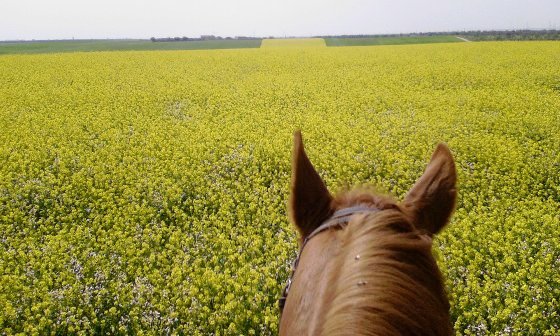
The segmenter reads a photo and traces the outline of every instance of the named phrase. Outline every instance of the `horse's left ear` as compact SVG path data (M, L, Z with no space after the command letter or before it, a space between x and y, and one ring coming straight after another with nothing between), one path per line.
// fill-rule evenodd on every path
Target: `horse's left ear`
M294 135L294 144L292 156L292 164L291 191L289 203L289 210L291 221L295 224L303 238L308 235L332 214L331 204L333 199L323 181L312 165L304 150L301 133L299 130Z
M447 146L443 144L439 144L434 152L428 165L424 173L418 180L405 197L403 204L404 208L411 216L417 228L423 230L432 235L438 233L447 223L455 207L457 194L456 189L456 171L454 161L451 153Z

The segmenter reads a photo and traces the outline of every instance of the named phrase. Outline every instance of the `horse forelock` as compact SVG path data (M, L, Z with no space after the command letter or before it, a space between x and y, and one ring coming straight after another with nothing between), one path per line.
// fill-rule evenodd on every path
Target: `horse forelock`
M374 214L356 215L343 231L341 249L337 256L335 271L330 275L329 296L324 302L329 302L329 307L325 310L324 323L321 329L323 335L349 334L360 335L424 334L429 335L452 335L449 316L449 303L446 296L441 275L431 252L431 240L415 229L414 225L391 199L375 196L367 196L367 193L359 192L337 198L339 204L352 203L369 203L384 210Z

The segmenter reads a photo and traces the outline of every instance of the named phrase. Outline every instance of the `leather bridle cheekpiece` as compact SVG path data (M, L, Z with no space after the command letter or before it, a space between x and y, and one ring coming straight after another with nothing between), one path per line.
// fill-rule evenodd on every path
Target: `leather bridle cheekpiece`
M361 213L371 213L380 211L380 209L360 205L342 209L337 211L328 219L319 226L305 238L295 259L292 265L291 273L288 279L281 296L278 301L280 311L282 314L292 282L292 279L294 275L304 248L311 238L328 229L335 227L342 227L349 223L351 217L356 214Z

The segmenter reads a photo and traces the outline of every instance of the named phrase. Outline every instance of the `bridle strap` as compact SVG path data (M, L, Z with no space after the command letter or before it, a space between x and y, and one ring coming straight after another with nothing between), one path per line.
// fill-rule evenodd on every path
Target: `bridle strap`
M291 274L283 291L282 296L278 301L281 312L283 311L292 282L292 278L294 275L304 248L310 239L324 231L334 227L341 227L349 222L352 216L359 213L370 213L379 212L381 209L366 207L368 206L355 206L338 210L328 219L320 225L305 238L293 263Z
M324 222L306 237L302 246L305 245L306 242L319 233L323 231L336 226L340 226L349 222L351 216L358 213L367 213L376 212L380 211L380 209L363 206L355 206L353 207L345 208L337 211L327 220Z

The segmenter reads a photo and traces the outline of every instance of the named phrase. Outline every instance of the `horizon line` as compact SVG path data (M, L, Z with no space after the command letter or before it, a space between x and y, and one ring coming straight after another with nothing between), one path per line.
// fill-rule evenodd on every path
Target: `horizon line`
M196 39L205 36L213 36L224 39L228 38L231 39L248 38L257 39L278 39L301 38L318 38L341 37L351 37L355 36L372 37L383 37L407 35L443 34L447 33L451 35L459 33L492 32L507 32L530 31L535 31L560 32L560 29L554 28L506 28L504 29L476 29L429 31L403 32L399 33L370 33L348 34L307 35L282 35L284 36L274 35L259 36L253 35L244 35L226 36L210 34L202 34L197 37L179 36L172 36L158 37L152 36L144 38L121 37L77 38L73 37L69 38L55 38L13 39L6 39L0 40L0 42L40 42L73 41L117 40L144 41L148 41L153 38L160 39L173 38L178 37L182 38L184 37Z

